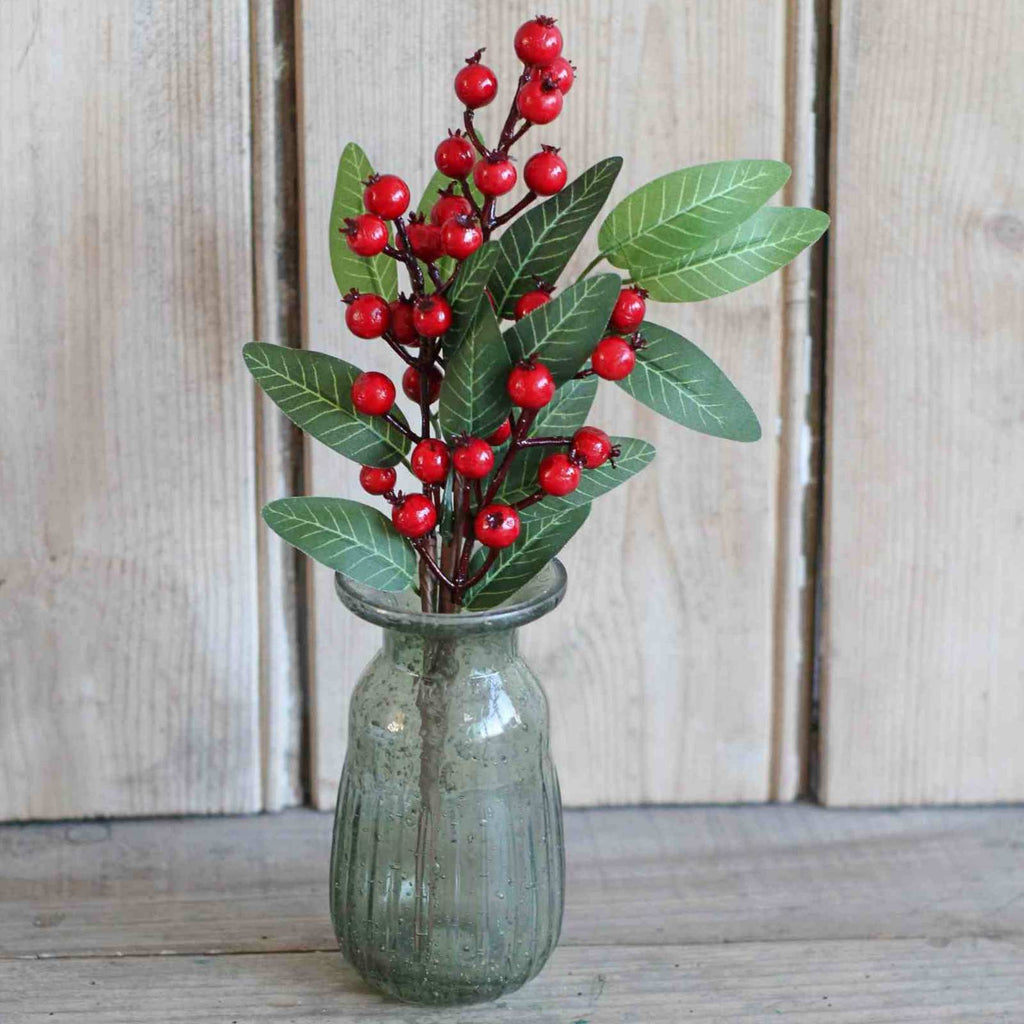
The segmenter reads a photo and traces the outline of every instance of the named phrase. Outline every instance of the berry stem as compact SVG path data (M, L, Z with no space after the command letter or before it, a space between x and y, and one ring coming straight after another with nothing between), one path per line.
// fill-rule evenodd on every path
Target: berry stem
M582 280L601 262L607 257L612 250L599 253L584 269L579 275L576 283ZM632 282L626 282L626 285L630 284Z
M476 132L474 122L474 110L467 108L464 112L463 120L467 136L474 147L482 157L486 157L489 151L486 148Z
M563 446L571 443L572 438L567 436L542 436L521 439L517 447L521 448L551 446Z
M448 587L454 589L455 585L453 581L448 577L438 564L428 547L429 542L425 539L418 542L414 545L418 551L422 560L433 574L436 579Z
M394 221L396 231L402 243L401 248L396 250L397 254L395 258L400 259L406 266L415 298L423 296L425 290L423 276L417 259L412 251L403 217L399 216Z
M418 366L418 359L406 350L393 336L390 332L385 332L383 338L389 346L407 365L414 366Z
M537 198L537 193L531 190L526 193L516 204L503 214L493 219L492 227L502 226L524 210Z
M382 418L388 423L393 426L408 439L417 444L422 438L414 432L391 413L387 413Z
M461 604L462 594L480 581L484 577L491 567L499 554L499 548L490 548L486 557L480 567L462 586L462 593L458 596Z
M530 495L514 503L512 507L518 511L526 508L540 501L547 495L543 489L539 489Z
M505 479L515 457L518 453L533 421L537 415L537 411L524 409L515 425L508 449L485 495L482 505L490 504Z
M464 197L470 204L476 217L482 221L482 209L476 200L469 185L467 180L464 179L459 181L460 189Z

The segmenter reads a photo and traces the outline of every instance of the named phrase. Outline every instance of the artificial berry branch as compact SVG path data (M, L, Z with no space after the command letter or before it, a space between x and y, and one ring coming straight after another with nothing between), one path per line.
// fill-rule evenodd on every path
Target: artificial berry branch
M377 510L340 498L300 499L266 506L267 521L282 537L335 568L374 585L413 586L425 611L457 612L462 604L484 608L502 597L500 579L521 578L517 568L552 556L584 519L589 501L650 462L654 448L639 439L624 439L621 447L597 426L581 425L598 381L622 382L642 362L644 370L623 388L654 411L694 429L747 442L761 436L756 416L718 367L691 343L646 319L649 282L656 300L693 301L752 284L796 255L760 241L784 223L790 236L813 241L826 229L827 217L815 210L760 209L790 170L776 161L738 161L677 171L630 194L613 209L597 232L603 248L574 284L555 297L554 287L615 181L622 160L608 157L569 183L569 169L558 147L543 143L519 166L511 152L530 132L559 118L577 71L562 54L563 37L553 18L538 16L519 26L513 43L522 68L493 148L484 145L476 115L498 96L498 77L477 49L454 76L454 91L462 107L462 128L448 131L433 151L437 173L448 182L411 212L409 186L395 174L374 174L360 148L352 143L342 153L331 216L331 266L343 297L345 324L357 339L380 339L402 362L401 392L420 412L408 422L395 406L398 388L386 373L361 370L327 354L252 344L245 359L260 385L298 425L339 452L362 461L360 485L390 505L390 527ZM749 183L730 195L727 231L719 209L698 201L708 181ZM712 275L694 264L693 254L707 245L724 254ZM718 411L712 427L692 409L696 386ZM732 260L731 234L747 223L757 230L744 234L743 260ZM397 463L410 470L420 491L397 491ZM398 263L405 267L411 293L395 295ZM603 258L626 271L588 277ZM510 572L488 574L505 549ZM350 197L362 179L362 208L354 208ZM522 216L524 230L502 231ZM502 319L527 322L503 330ZM343 519L352 536L343 538L338 528Z

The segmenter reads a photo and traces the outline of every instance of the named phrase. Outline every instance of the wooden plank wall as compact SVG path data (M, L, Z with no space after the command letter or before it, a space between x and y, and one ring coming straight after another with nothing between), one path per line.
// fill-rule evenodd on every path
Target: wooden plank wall
M802 505L798 489L780 494L778 423L781 414L784 353L788 354L782 283L778 277L707 306L659 307L657 316L707 348L751 399L765 427L765 440L754 446L729 444L676 428L609 387L602 388L593 418L618 432L650 438L659 448L657 468L599 502L586 529L567 552L571 591L561 610L525 632L525 652L545 681L553 706L554 740L566 801L575 804L682 801L764 800L773 794L773 669L778 529ZM780 158L787 153L789 10L784 0L691 0L672 4L595 1L548 3L545 9L558 16L580 74L561 119L535 136L561 145L574 173L614 152L627 161L610 203L659 173L708 160L756 155ZM300 50L305 344L361 364L398 370L397 359L345 334L339 300L326 255L326 224L338 156L347 140L360 141L378 169L407 175L418 193L432 171L432 148L459 116L449 82L464 58L481 44L506 87L481 122L493 133L509 99L507 84L515 74L512 38L518 23L536 12L533 2L481 4L465 0L413 6L389 0L340 5L324 0L301 3ZM338 605L327 570L314 569L312 591L313 798L320 808L332 805L344 754L347 701L353 680L378 643L378 630L357 621ZM788 652L784 725L774 736L786 749L787 770L774 794L792 798L798 785L799 653ZM353 467L316 444L309 449L309 493L359 496ZM807 474L787 460L794 481ZM374 52L374 73L367 73L366 52ZM802 410L806 396L790 396Z
M261 756L253 387L240 359L239 346L254 332L249 10L246 3L15 2L0 4L0 224L0 281L4 310L0 323L5 385L0 411L3 509L0 534L0 818L28 818L242 811L294 801L293 773L284 754L271 765ZM287 781L261 786L261 774Z
M1017 800L1024 798L1024 456L1024 180L1019 169L1024 158L1024 21L1014 0L950 0L928 5L838 0L835 5L829 380L826 597L823 661L823 798L834 805Z
M1024 519L1020 516L1024 381L1021 181L1024 31L1012 0L940 0L923 19L918 3L832 0L832 54L819 50L826 0L565 0L553 4L581 73L561 119L536 137L562 144L574 172L615 151L627 158L613 201L658 173L703 160L757 155L787 158L796 169L786 202L820 204L821 75L832 68L825 546L817 553L814 484L819 309L814 260L714 304L659 308L658 316L707 348L751 399L766 430L760 445L731 445L677 429L604 387L593 419L655 441L658 467L602 501L566 556L572 582L565 606L525 634L525 651L549 686L565 799L572 804L789 799L802 789L815 744L807 707L814 574L820 565L821 798L838 805L1022 799L1024 768L1016 740L1024 724ZM328 571L313 566L304 619L301 570L254 518L260 500L293 490L356 495L353 467L313 447L301 480L294 436L254 394L237 353L250 336L290 344L301 343L376 365L372 345L347 337L326 253L326 218L338 155L347 140L361 141L377 166L426 183L435 141L456 119L449 77L478 43L510 82L514 27L536 11L530 3L272 0L162 4L14 1L0 5L0 196L1 345L8 382L0 408L0 818L247 811L301 801L304 737L314 804L330 807L344 752L347 696L378 635L337 606ZM311 693L305 738L302 665L308 657Z

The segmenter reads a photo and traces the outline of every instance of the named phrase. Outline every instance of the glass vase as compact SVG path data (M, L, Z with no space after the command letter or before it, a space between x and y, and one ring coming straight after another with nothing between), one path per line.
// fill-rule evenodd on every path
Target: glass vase
M336 809L330 877L331 919L343 954L370 985L405 1002L442 1005L492 1000L519 987L541 970L558 941L563 910L564 856L560 795L550 751L547 700L535 675L517 652L517 629L554 609L565 593L566 571L555 559L514 597L492 610L444 615L418 612L413 594L382 593L337 575L335 588L344 605L365 620L384 627L383 644L358 681L351 701L347 752Z

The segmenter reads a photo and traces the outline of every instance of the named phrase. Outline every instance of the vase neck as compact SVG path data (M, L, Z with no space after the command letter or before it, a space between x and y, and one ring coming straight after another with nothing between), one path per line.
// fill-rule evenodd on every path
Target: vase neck
M460 661L471 667L473 661L479 660L482 668L485 663L493 665L515 658L518 652L518 628L492 630L486 633L468 632L463 636L455 635L444 638L434 638L397 629L384 628L383 652L389 659L400 661L423 658L434 663L457 652Z

